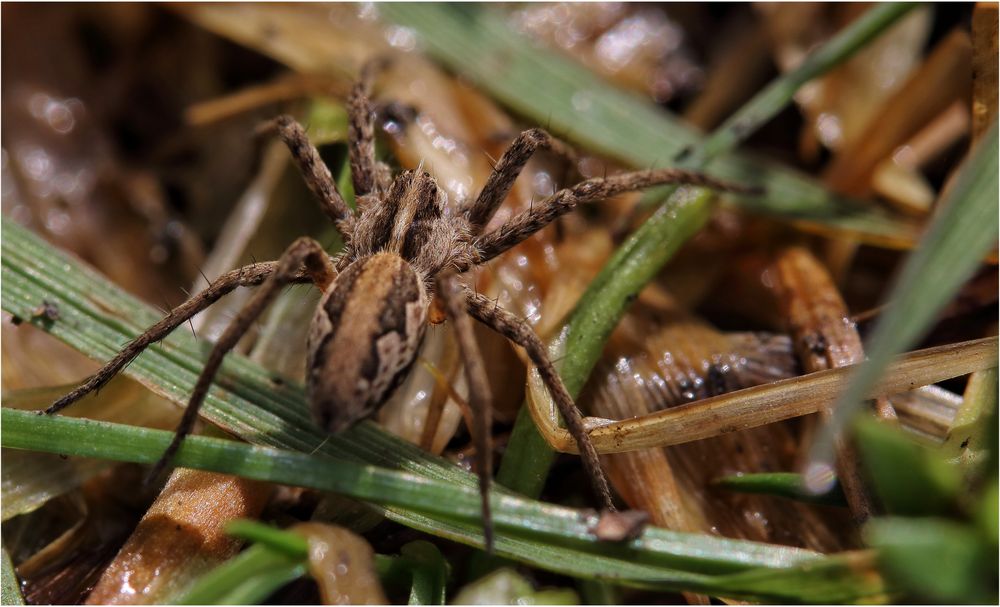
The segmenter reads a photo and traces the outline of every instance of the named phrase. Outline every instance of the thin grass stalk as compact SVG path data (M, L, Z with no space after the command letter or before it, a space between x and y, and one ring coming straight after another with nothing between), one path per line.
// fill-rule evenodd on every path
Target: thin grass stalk
M649 414L635 419L603 423L590 432L591 440L599 453L613 453L685 443L818 412L834 403L855 371L864 363L818 372L732 392ZM897 358L884 368L878 380L863 397L878 398L996 366L998 337L991 337L912 352ZM529 387L529 409L548 442L561 452L577 453L576 444L569 433L556 425L557 411L546 394L537 373L532 374ZM591 424L601 421L589 417Z

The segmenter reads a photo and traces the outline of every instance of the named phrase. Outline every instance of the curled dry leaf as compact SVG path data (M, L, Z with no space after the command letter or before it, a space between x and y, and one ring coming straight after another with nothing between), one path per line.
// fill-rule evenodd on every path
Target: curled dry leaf
M374 551L364 538L344 528L320 523L305 523L294 526L290 530L307 538L309 555L309 571L318 584L323 603L327 605L362 604L368 605L389 604L374 566Z

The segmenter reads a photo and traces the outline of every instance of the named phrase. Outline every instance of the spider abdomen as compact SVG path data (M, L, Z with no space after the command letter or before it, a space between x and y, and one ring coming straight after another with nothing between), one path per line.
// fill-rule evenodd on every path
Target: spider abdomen
M355 260L334 281L325 292L314 316L309 336L307 370L307 389L314 418L319 425L330 432L338 432L371 415L387 400L405 377L414 361L425 331L428 299L424 284L410 264L396 254L381 253Z

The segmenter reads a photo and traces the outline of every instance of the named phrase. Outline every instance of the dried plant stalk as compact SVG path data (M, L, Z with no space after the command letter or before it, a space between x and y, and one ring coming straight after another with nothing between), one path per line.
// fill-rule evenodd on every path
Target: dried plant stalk
M689 442L818 412L833 403L845 386L856 365L848 365L769 384L745 389L629 420L617 421L589 419L591 441L600 454L615 453ZM896 359L889 365L883 378L865 397L875 399L997 366L997 336L911 352ZM569 433L559 427L554 405L546 400L537 373L533 370L529 377L529 405L531 414L543 437L556 451L576 453L576 445ZM561 339L551 347L550 355L558 358L562 343Z
M739 107L740 103L750 98L766 81L772 68L767 51L767 35L763 28L739 26L733 28L732 37L720 39L725 46L706 72L706 82L702 91L683 113L686 121L701 129L708 130L713 128Z
M970 113L965 100L957 100L919 132L893 152L891 156L880 162L873 172L872 181L873 190L884 197L898 209L906 213L924 217L929 211L936 197L936 193L927 180L919 171L922 167L954 145L969 133Z
M344 82L338 82L325 77L292 72L281 76L269 82L253 85L223 96L198 103L187 108L184 117L187 124L194 127L203 127L271 104L298 99L309 96L329 96L337 98L346 98L349 89Z

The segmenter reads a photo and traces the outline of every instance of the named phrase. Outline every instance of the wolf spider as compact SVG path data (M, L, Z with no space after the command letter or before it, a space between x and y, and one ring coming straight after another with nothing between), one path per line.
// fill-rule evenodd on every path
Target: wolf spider
M305 236L294 241L277 261L252 264L227 273L133 340L86 382L45 410L53 414L105 384L146 348L237 287L260 286L217 341L199 377L173 440L149 476L154 478L167 465L193 427L209 387L224 358L283 287L291 283L312 282L323 294L311 324L308 342L307 393L315 422L334 434L375 413L393 393L414 363L435 297L453 323L469 387L478 462L485 544L492 548L492 524L488 496L492 470L490 391L486 371L473 334L471 316L524 348L536 367L577 443L589 478L608 510L614 509L608 485L580 415L537 335L527 323L461 283L456 275L481 265L510 249L577 205L660 184L685 183L741 191L746 190L694 172L672 169L646 170L587 180L553 194L489 233L482 233L528 160L538 147L565 151L564 145L539 128L522 132L501 157L475 201L461 205L456 214L446 215L446 195L430 175L420 169L405 171L393 179L388 167L375 159L373 110L370 102L371 76L367 69L349 94L349 158L357 212L348 207L303 127L289 116L281 116L264 126L285 141L308 186L345 240L344 252L332 259L316 241Z

